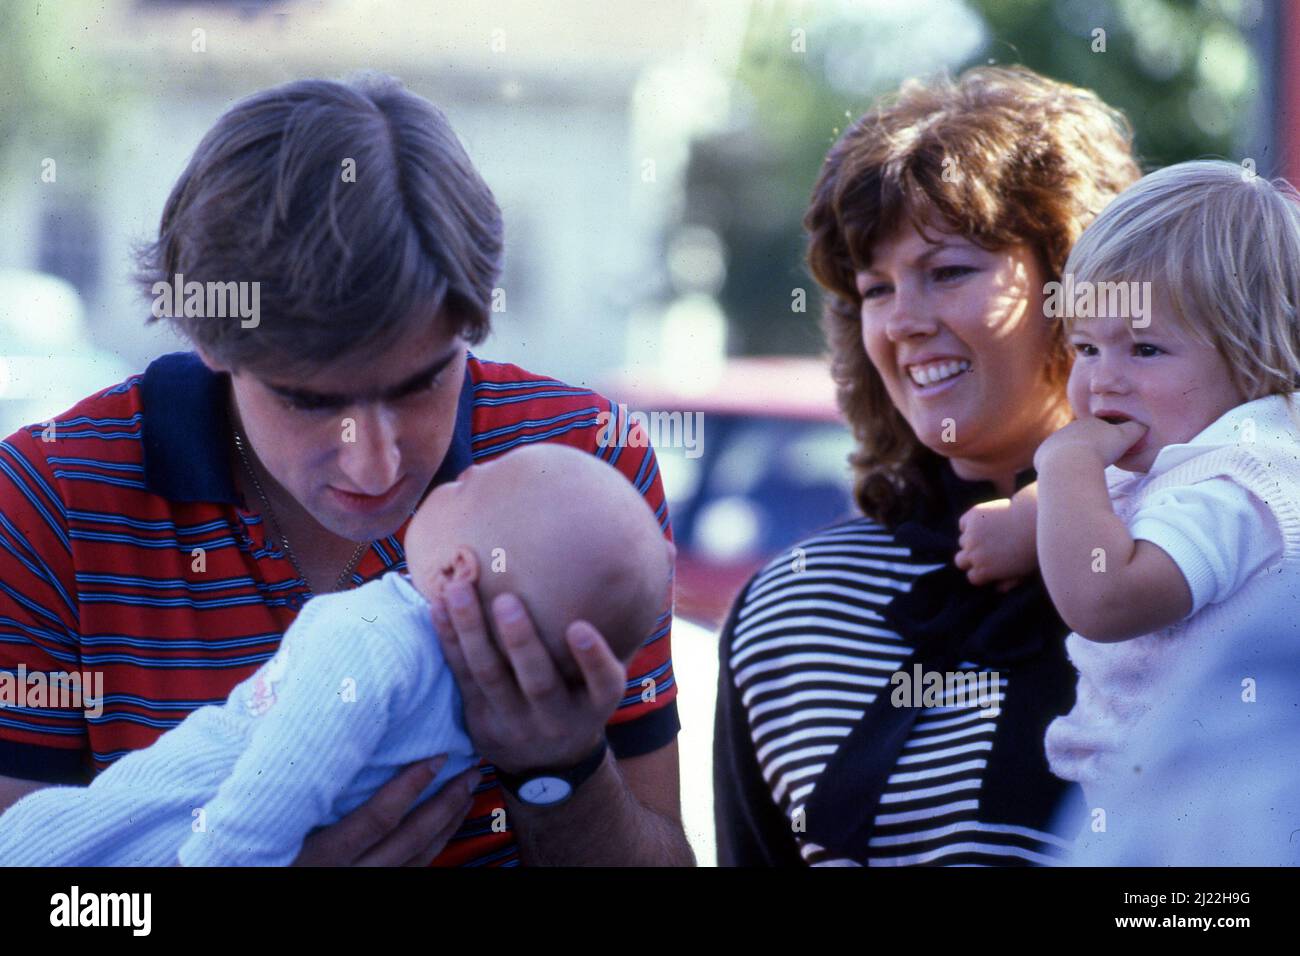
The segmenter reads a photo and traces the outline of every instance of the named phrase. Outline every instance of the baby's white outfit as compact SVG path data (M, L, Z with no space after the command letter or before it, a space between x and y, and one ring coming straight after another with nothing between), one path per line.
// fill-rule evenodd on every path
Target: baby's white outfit
M1280 641L1300 651L1300 429L1300 425L1288 412L1285 396L1276 395L1249 402L1230 410L1187 443L1166 446L1158 453L1148 474L1132 474L1111 466L1106 475L1114 508L1134 538L1151 541L1171 556L1185 577L1192 595L1192 609L1185 619L1154 633L1115 643L1094 642L1074 633L1067 638L1067 650L1079 673L1075 707L1048 727L1045 744L1050 767L1058 777L1082 783L1090 807L1095 807L1096 795L1126 775L1142 773L1129 751L1145 714L1168 706L1177 673L1193 661L1221 654L1224 644Z
M286 632L276 655L233 689L225 703L201 707L149 747L121 757L87 787L52 787L31 793L0 816L0 863L11 865L172 865L178 860L186 866L291 864L311 830L337 821L361 805L408 763L447 752L447 762L419 798L423 802L454 776L479 763L463 724L462 699L433 627L430 606L405 574L394 571L353 590L323 595L309 601Z

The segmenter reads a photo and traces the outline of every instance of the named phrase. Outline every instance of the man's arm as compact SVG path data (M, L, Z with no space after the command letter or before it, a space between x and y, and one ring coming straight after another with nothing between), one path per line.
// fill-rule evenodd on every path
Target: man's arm
M461 584L449 588L450 607L432 600L435 628L464 697L466 722L477 747L493 764L515 773L538 767L575 765L594 747L627 688L627 673L594 626L581 620L570 625L565 638L585 680L579 689L565 683L517 596L500 594L491 607L501 647L490 637L475 591ZM601 768L566 802L553 808L525 807L508 797L508 808L525 863L557 865L694 865L694 859L680 821L678 757L675 742L644 755L619 760L608 754Z
M507 793L507 813L513 818L522 857L528 865L693 866L696 862L681 825L678 746L676 740L649 754L618 760L608 752L602 767L559 807L541 808L522 805Z
M5 776L0 776L0 814L31 792L50 786L48 783Z
M571 624L565 639L586 680L581 689L566 686L521 603L514 595L498 595L492 609L501 646L490 637L476 592L466 587L461 605L434 602L434 624L465 701L466 724L481 754L507 772L574 765L591 752L607 728L611 749L599 770L563 804L550 808L526 807L506 794L507 813L527 864L694 865L694 857L681 824L678 747L659 718L672 717L674 689L666 689L670 673L671 597L666 604L658 626L629 671L614 657L603 637L586 621ZM673 541L667 503L655 455L644 433L633 423L626 446L605 447L596 426L575 432L575 445L606 460L636 487L663 529L664 539ZM628 705L628 691L643 693L648 682L657 702ZM610 717L619 709L638 715L609 727ZM633 743L617 731L652 727ZM617 416L620 408L594 392L591 396Z
M45 455L56 453L56 443L46 443L22 428L0 443L0 669L13 672L56 674L81 669L80 627L72 539L60 483ZM75 785L86 781L89 748L87 721L82 707L51 706L52 701L43 706L7 706L0 711L0 777L23 786L34 783ZM26 792L8 784L0 789L0 809L5 809Z

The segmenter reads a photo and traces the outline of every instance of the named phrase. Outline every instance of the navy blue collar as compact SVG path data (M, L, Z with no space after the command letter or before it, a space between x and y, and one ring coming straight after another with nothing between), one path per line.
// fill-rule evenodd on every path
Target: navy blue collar
M233 447L228 410L228 374L211 372L194 352L179 352L162 356L149 364L141 380L144 485L148 491L174 502L241 504L232 476ZM471 429L473 385L467 365L461 389L452 441L430 487L453 480L471 464Z

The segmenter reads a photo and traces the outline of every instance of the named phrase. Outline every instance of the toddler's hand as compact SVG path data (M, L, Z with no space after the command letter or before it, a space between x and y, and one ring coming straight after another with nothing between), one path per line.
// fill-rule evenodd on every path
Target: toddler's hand
M1147 427L1131 420L1115 424L1093 417L1087 417L1071 422L1048 437L1039 447L1035 455L1035 468L1042 472L1044 463L1050 458L1085 455L1099 457L1102 467L1113 465L1146 434Z
M1033 514L1019 515L1009 498L976 505L959 518L959 550L953 563L960 569L965 570L970 583L977 586L998 582L998 590L1004 593L1019 584L1023 578L1033 573L1037 565Z

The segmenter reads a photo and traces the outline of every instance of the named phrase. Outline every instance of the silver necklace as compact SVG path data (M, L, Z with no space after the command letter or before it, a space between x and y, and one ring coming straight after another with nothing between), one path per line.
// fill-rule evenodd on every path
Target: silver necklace
M245 469L262 503L268 519L276 535L299 577L310 589L310 585L298 562L286 536L279 525L274 512L248 457L238 428L232 426L235 445ZM341 590L367 548L367 544L363 542L357 548L334 584L334 590Z

